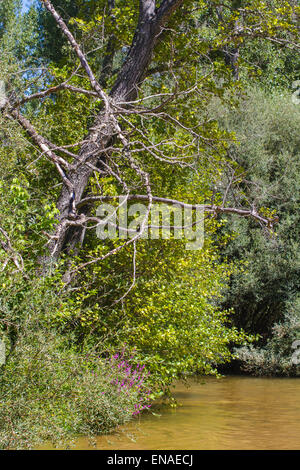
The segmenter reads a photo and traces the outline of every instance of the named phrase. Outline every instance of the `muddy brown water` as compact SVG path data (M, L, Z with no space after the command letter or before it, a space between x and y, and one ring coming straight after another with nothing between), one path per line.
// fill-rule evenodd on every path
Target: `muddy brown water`
M175 397L181 405L175 409L165 408L152 410L157 414L145 414L119 430L117 434L98 437L94 444L97 449L140 450L146 449L155 450L186 450L201 449L205 450L238 449L258 449L262 450L285 449L300 449L300 378L262 378L230 376L217 379L212 377L190 382L189 388L180 383L175 386ZM79 438L76 444L76 449L89 449L96 448L85 438Z

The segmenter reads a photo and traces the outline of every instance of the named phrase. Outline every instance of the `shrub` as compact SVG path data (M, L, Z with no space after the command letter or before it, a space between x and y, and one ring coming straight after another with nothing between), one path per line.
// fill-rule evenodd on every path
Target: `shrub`
M142 410L150 406L150 392L147 384L148 376L143 367L134 365L134 354L124 351L109 360L104 355L105 343L101 351L77 347L72 336L50 326L47 317L47 308L53 309L56 302L50 298L44 281L39 282L35 280L35 285L25 288L21 280L14 288L6 289L1 304L2 313L0 318L5 325L18 321L14 334L3 327L2 334L7 341L7 361L0 371L0 449L15 449L32 448L46 442L66 447L78 435L96 435L112 431L119 425L125 423ZM19 303L14 310L8 300L13 304L18 296ZM39 297L43 300L40 306Z
M231 110L217 106L215 112L219 120L227 131L235 131L238 143L230 146L230 153L242 169L245 178L241 184L238 178L233 187L232 197L236 197L240 190L240 204L247 206L250 200L257 209L274 210L280 221L273 227L276 232L273 237L268 236L259 225L248 219L228 216L227 233L235 233L235 239L225 247L224 254L230 261L237 265L241 262L246 262L246 269L236 271L231 279L230 290L225 303L225 308L229 306L235 310L234 321L236 326L249 332L263 335L264 340L270 336L272 327L275 323L282 322L287 311L286 307L299 290L299 201L300 187L299 142L300 108L292 102L292 92L275 92L271 95L256 87L248 90L236 110Z
M252 345L245 346L236 350L237 355L242 364L242 370L255 375L269 375L292 376L300 376L300 366L293 363L292 359L293 351L292 346L295 340L300 340L300 297L298 296L296 300L286 306L287 312L283 321L275 324L272 329L272 335L269 339L264 347L259 348Z

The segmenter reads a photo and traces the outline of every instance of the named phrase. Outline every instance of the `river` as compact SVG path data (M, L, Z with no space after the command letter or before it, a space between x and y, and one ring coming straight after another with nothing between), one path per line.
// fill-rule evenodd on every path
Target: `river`
M283 449L300 449L300 378L262 378L234 376L227 376L219 379L212 377L191 381L189 388L180 383L176 385L175 396L180 404L176 409L164 408L158 410L154 408L155 415L149 413L142 416L123 428L116 434L109 436L100 436L95 443L97 449L140 450L144 449L157 450L169 449L174 450L184 450L201 449L205 450L238 449L258 449L262 450ZM89 449L93 448L86 438L82 438L77 441L76 449Z

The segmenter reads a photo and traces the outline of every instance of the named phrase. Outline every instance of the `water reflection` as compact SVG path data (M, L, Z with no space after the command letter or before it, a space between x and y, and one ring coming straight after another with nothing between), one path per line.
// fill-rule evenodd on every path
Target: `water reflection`
M96 449L103 449L137 450L148 449L156 450L165 449L178 450L204 449L208 450L221 449L300 449L300 378L271 378L225 377L220 379L212 378L206 378L200 381L193 381L188 389L182 384L177 384L175 396L182 405L175 410L171 409L162 409L156 412L161 416L156 416L149 414L142 417L125 428L117 435L106 437L102 436L96 439ZM92 447L86 438L78 439L76 449L87 449Z

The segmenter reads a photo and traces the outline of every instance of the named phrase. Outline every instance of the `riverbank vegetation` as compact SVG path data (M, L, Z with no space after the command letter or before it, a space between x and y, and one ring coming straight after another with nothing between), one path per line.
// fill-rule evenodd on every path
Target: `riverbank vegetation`
M291 343L300 337L299 314L299 130L300 110L298 92L298 7L295 1L171 1L75 0L34 1L28 9L20 0L3 0L0 5L0 174L0 262L0 338L6 356L0 368L0 449L31 448L47 441L64 447L77 435L95 435L108 432L150 408L153 400L161 396L172 400L172 382L196 374L218 374L218 367L238 358L242 368L251 373L297 375L300 369L291 362ZM113 223L106 231L100 228L99 204L104 203ZM170 215L171 230L166 229L163 209L172 207L184 213L184 220ZM130 224L114 218L127 204ZM160 202L162 214L149 220L149 212Z

